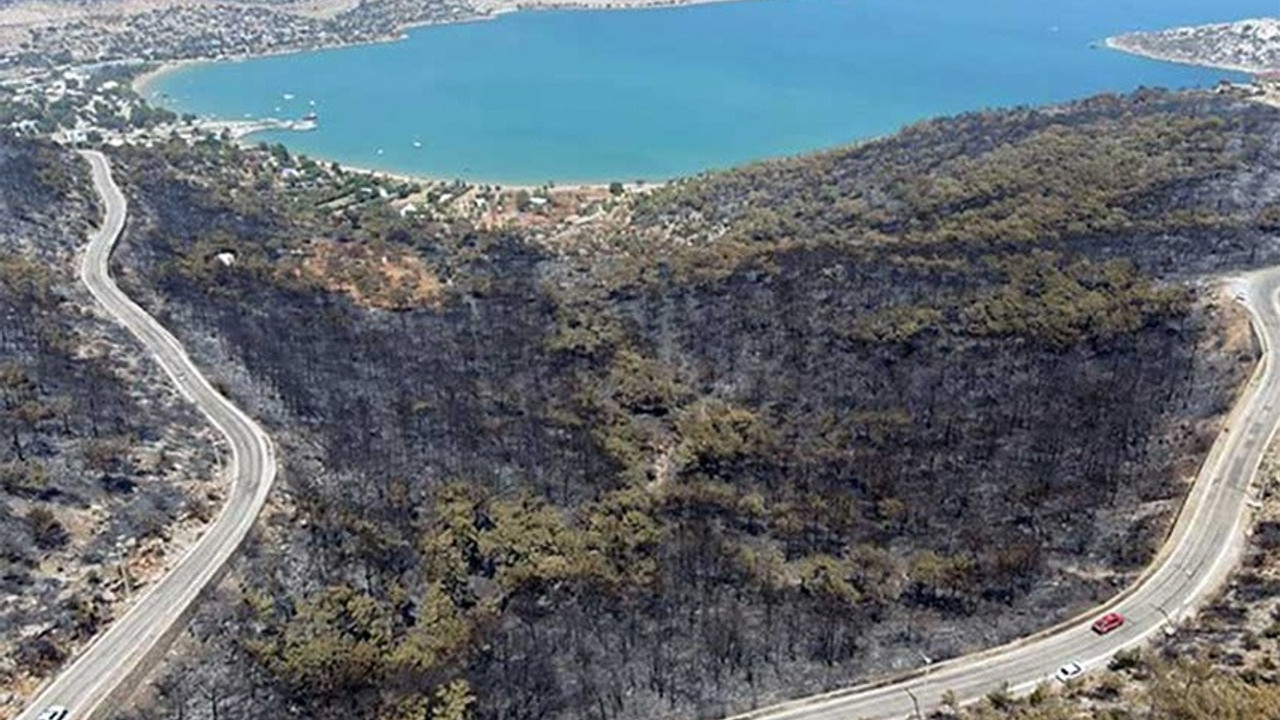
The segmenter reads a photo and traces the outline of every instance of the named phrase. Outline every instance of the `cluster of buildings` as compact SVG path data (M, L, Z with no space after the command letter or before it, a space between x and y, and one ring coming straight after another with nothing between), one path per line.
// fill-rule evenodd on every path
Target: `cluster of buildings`
M35 28L31 32L29 65L39 65L41 60L75 64L133 59L154 60L237 57L336 44L342 40L327 22L252 5L176 5L143 13Z
M55 69L20 69L0 76L0 129L21 135L48 137L63 144L158 145L177 139L193 143L215 138L231 142L258 131L271 129L310 130L318 122L313 114L296 120L252 119L225 121L178 114L150 104L133 89L133 81L141 66L135 60ZM249 152L243 176L227 181L255 185L266 181L279 188L312 196L320 209L340 224L367 208L382 206L402 219L411 218L425 222L447 219L465 219L490 228L511 223L552 228L595 212L601 198L557 193L554 200L549 188L503 188L431 181L349 171L289 154L282 146L246 146Z
M135 59L155 61L185 59L224 59L376 41L395 37L405 26L471 19L481 14L466 0L369 0L327 19L282 11L265 3L177 4L138 13L113 16L88 15L78 21L54 23L31 28L29 40L19 48L0 48L0 67L80 64Z
M0 125L20 135L44 135L67 141L84 141L96 132L95 138L138 130L162 120L174 118L173 113L150 108L122 81L104 76L96 76L86 71L74 69L28 73L0 80Z
M192 115L180 116L171 111L150 105L132 89L129 79L132 74L121 66L105 66L92 71L82 69L30 71L0 81L0 127L21 135L46 136L63 143L147 144L176 137L193 141L212 135L236 138L262 130L309 130L316 126L314 116L301 120L257 119L222 121L198 118Z

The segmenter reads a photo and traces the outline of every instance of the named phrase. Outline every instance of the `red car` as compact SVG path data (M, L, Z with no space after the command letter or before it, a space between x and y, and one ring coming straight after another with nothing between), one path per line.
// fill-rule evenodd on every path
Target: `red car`
M1093 623L1092 627L1093 631L1100 635L1104 635L1120 627L1124 623L1125 619L1119 612L1111 612L1104 615Z

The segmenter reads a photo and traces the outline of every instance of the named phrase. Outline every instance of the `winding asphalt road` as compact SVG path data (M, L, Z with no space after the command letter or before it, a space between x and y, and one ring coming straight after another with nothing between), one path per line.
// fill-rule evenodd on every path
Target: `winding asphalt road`
M271 440L257 424L215 390L194 365L176 339L116 286L107 269L113 247L125 225L127 201L112 179L108 160L99 152L83 152L92 169L93 183L107 210L104 223L89 241L81 269L81 278L100 305L135 335L183 394L201 410L226 438L231 448L229 496L217 518L162 579L142 592L126 613L97 638L55 679L47 684L17 720L35 720L43 707L64 706L70 710L70 720L82 720L104 714L130 690L150 661L164 652L173 636L180 632L202 591L214 581L252 527L266 499L276 473L276 461Z
M1051 682L1058 669L1071 661L1088 670L1104 667L1117 651L1136 646L1194 612L1224 582L1243 552L1250 491L1262 456L1280 424L1280 380L1273 352L1280 337L1280 313L1277 309L1280 268L1247 275L1230 283L1233 294L1249 310L1264 357L1206 460L1162 550L1137 582L1110 602L1072 620L1001 647L939 663L908 674L737 716L737 720L834 720L910 718L940 707L944 693L951 691L959 703L978 701L993 691L1028 692L1043 682ZM1128 621L1119 629L1103 637L1093 633L1089 625L1101 614L1113 610L1123 613Z
M1075 661L1089 671L1104 665L1115 652L1141 643L1194 611L1225 579L1242 552L1250 489L1263 453L1280 423L1280 381L1272 351L1280 337L1280 313L1277 309L1280 269L1251 274L1232 283L1235 294L1250 312L1264 357L1204 464L1163 549L1138 582L1105 605L1065 623L1001 647L933 665L909 674L737 716L741 720L833 720L905 718L937 707L948 690L961 702L975 701L998 689L1025 692L1050 679L1063 664ZM205 587L213 581L248 532L265 501L277 468L271 442L261 428L211 387L173 337L118 289L108 274L108 259L126 219L126 200L111 179L107 158L97 152L84 152L107 210L105 222L88 246L81 277L101 305L139 338L180 390L203 411L228 440L232 449L230 498L212 526L163 579L152 586L43 691L18 720L35 720L41 707L60 705L71 708L71 720L90 718L130 689L149 660L162 653ZM1099 638L1088 628L1094 617L1116 609L1129 619L1121 629Z

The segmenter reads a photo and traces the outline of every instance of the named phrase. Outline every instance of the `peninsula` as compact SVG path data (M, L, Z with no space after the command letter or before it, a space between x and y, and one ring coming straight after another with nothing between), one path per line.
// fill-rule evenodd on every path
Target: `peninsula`
M1280 18L1257 18L1228 23L1176 28L1152 32L1134 32L1110 38L1105 42L1111 48L1154 59L1259 74L1280 70Z

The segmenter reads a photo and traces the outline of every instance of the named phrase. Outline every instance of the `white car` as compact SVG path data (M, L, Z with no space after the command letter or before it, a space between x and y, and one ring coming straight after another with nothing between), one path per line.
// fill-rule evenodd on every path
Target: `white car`
M1079 676L1083 673L1083 668L1078 662L1071 662L1059 668L1056 674L1057 679L1065 683Z
M60 706L48 706L38 715L38 720L66 720L69 714L68 708Z

